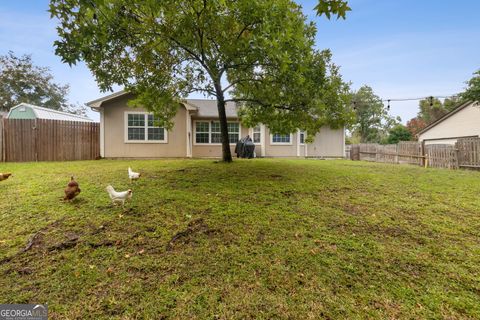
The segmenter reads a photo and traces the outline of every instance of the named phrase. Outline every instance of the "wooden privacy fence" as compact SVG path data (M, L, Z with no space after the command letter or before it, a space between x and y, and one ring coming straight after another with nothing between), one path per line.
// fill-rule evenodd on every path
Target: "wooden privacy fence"
M434 145L426 145L425 148L426 157L428 166L433 167L439 168L458 169L457 148L453 145L438 144L438 145L432 144Z
M480 168L480 138L463 138L458 140L456 145L458 150L458 163L459 167L468 168L476 168L476 169Z
M34 120L28 119L3 119L2 124L3 128L1 131L3 139L2 144L2 161L11 162L38 161L60 161L97 159L100 155L99 150L99 123L65 121L38 119Z
M390 163L405 163L423 166L454 169L461 168L475 168L480 169L480 138L460 138L455 145L441 144L437 144L425 145L419 142L401 142L395 145L363 144L351 145L350 150L350 159Z

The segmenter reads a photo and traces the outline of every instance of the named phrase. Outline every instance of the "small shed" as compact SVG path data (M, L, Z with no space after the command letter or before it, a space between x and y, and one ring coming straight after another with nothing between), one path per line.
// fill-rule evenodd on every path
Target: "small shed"
M10 109L9 114L4 118L11 119L39 119L58 120L69 121L90 122L94 122L92 119L82 116L47 108L37 106L25 103L20 103L20 104Z

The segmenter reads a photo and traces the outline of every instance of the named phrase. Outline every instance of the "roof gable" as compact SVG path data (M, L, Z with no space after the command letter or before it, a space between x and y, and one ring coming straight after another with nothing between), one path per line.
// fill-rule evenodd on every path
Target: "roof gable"
M449 118L455 114L472 105L477 103L479 102L469 101L468 101L462 104L461 104L457 107L448 113L433 122L428 125L423 129L416 134L418 135L423 134L445 120Z

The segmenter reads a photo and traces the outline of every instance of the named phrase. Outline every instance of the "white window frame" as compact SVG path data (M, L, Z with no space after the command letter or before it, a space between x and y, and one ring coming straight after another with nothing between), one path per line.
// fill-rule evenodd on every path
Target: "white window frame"
M275 142L273 141L273 137L275 133L271 133L270 136L270 144L273 145L293 145L293 137L292 133L289 134L289 138L290 142Z
M306 131L300 130L298 130L298 144L301 145L305 145L305 140L307 135ZM301 140L301 136L303 133L304 138L304 142L302 144Z
M262 145L262 141L263 137L262 127L261 125L257 125L256 127L250 128L250 136L255 145ZM259 133L260 135L260 140L259 142L255 142L254 139L254 135L255 133ZM260 129L257 131L255 131L255 128L257 127Z
M212 143L212 129L211 122L220 122L217 120L202 120L198 119L200 120L194 120L193 123L193 144L195 145L202 146L223 145L220 143ZM196 138L196 132L197 134L196 127L196 123L198 122L207 122L208 124L208 132L209 142L207 143L197 143ZM241 136L241 125L239 121L226 121L229 123L238 123L239 129L238 133L239 137L240 140ZM233 142L229 144L232 145L236 145L237 142Z
M153 143L154 144L164 144L168 143L168 132L164 127L164 139L162 140L148 140L148 115L153 115L153 113L137 111L125 111L124 114L124 143L133 144L145 144L145 143L149 144ZM130 114L143 114L145 118L145 123L144 127L145 133L145 140L129 140L128 137L128 115Z

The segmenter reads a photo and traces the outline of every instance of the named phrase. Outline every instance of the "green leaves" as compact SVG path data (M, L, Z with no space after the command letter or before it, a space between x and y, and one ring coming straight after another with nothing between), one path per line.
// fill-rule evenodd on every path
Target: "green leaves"
M18 104L24 102L48 108L76 113L84 113L84 108L74 105L69 104L66 98L69 90L69 86L55 83L49 69L48 68L35 66L30 55L17 56L12 52L8 52L6 55L0 56L0 110L6 111Z
M314 52L315 26L307 21L298 4L290 0L151 0L137 1L115 0L51 0L50 12L59 22L58 34L60 39L55 43L57 53L66 62L71 64L81 60L86 62L102 90L108 90L114 85L124 86L127 90L137 94L137 98L130 103L135 106L142 106L157 113L166 124L175 114L177 103L194 91L219 99L233 100L243 104L245 121L265 123L268 127L291 131L301 128L313 133L326 124L336 127L349 123L352 117L348 105L348 86L342 81L337 68L330 60L330 52ZM319 8L322 13L341 14L350 9L341 1L327 1L329 6Z
M324 14L329 20L332 14L337 15L337 19L341 18L346 19L346 13L352 9L348 6L348 2L343 0L320 0L315 8L319 16Z
M480 103L480 70L479 70L474 73L474 77L473 77L468 81L467 82L467 87L465 92L460 95L462 99L467 100L475 101L479 101Z
M371 142L380 143L387 133L390 128L398 123L399 119L395 119L389 115L380 97L376 96L371 87L365 85L352 94L352 102L355 109L356 118L355 123L352 128L353 135L359 137L361 143L366 143Z
M408 130L408 128L400 124L398 124L389 131L389 133L388 137L386 141L387 144L396 144L401 141L409 141L413 139L412 133Z

